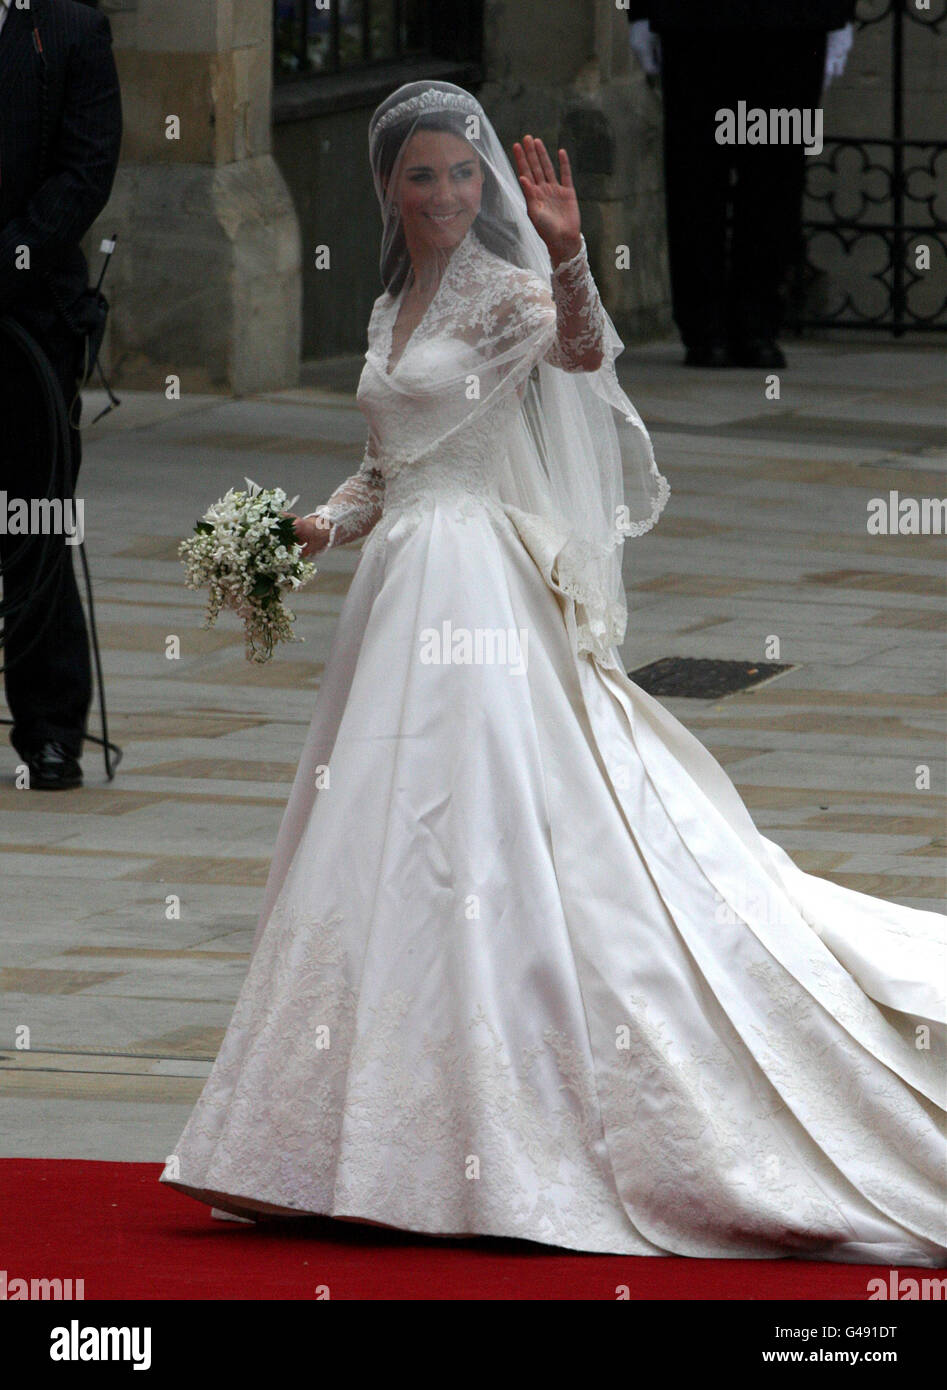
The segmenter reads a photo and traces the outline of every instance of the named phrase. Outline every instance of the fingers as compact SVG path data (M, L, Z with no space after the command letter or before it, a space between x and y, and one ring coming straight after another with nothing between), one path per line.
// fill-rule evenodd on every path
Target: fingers
M304 535L298 535L297 539L302 548L302 557L309 559L320 550L319 540L319 531L313 533L308 527Z
M551 160L541 139L535 142L539 157L540 163L544 176L549 183L557 184L557 176Z
M523 140L524 155L528 168L528 172L533 181L538 185L547 182L544 173L537 148L537 143L532 136L527 134Z
M570 164L566 150L560 147L558 151L559 165L559 172L558 176L543 141L530 135L525 135L522 143L516 141L512 147L520 178L528 177L537 187L547 183L572 188L573 184Z
M535 172L527 157L523 145L519 142L514 142L513 151L518 173L521 183L528 183L531 189L535 184Z
M524 195L528 204L530 199L534 197L537 191L535 185L529 176L529 167L526 161L522 146L518 141L513 144L513 153L517 168L518 178Z

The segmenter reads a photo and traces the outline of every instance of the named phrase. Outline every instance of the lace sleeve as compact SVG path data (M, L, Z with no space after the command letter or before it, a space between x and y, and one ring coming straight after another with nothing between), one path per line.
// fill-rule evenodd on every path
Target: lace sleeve
M373 441L370 437L359 471L340 484L326 502L307 515L324 519L330 526L327 549L347 544L364 536L375 526L381 515L383 505L385 485L384 477L376 465Z
M582 234L580 250L574 257L557 265L552 274L552 293L556 311L557 330L555 339L544 359L551 364L567 371L595 371L601 366L605 353L605 329L604 312L600 296L589 266L585 238Z
M552 365L569 372L596 371L601 365L605 354L606 332L603 306L588 263L585 239L582 235L580 250L574 257L561 263L553 269L551 290L534 274L521 280L510 308L508 335L519 339L535 334L538 340L549 343L541 357Z

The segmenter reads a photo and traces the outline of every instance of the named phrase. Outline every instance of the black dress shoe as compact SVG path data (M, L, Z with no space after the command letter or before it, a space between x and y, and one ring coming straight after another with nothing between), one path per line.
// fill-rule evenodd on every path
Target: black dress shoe
M711 341L706 343L692 344L686 347L684 365L699 367L722 368L732 365L730 354L727 345L721 341Z
M784 354L775 341L768 338L757 338L746 340L733 345L730 352L736 366L743 367L768 368L781 368L787 366Z
M82 785L82 773L79 761L57 742L49 740L37 751L24 758L28 768L30 789L56 790L74 788Z

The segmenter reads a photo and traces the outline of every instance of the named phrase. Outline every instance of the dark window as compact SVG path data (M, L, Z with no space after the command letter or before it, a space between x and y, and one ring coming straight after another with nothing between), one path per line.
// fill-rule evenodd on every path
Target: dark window
M451 7L451 25L444 25L443 0L274 0L274 67L277 81L342 72L405 59L424 57L469 58L471 40L479 28L478 15L483 0L455 0Z

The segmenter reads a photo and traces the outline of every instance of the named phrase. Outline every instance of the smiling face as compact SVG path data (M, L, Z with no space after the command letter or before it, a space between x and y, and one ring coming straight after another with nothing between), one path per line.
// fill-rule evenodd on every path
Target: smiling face
M419 129L406 143L399 175L397 194L404 231L409 245L427 245L436 250L444 250L459 244L479 212L483 187L483 174L478 156L466 140L449 132Z

